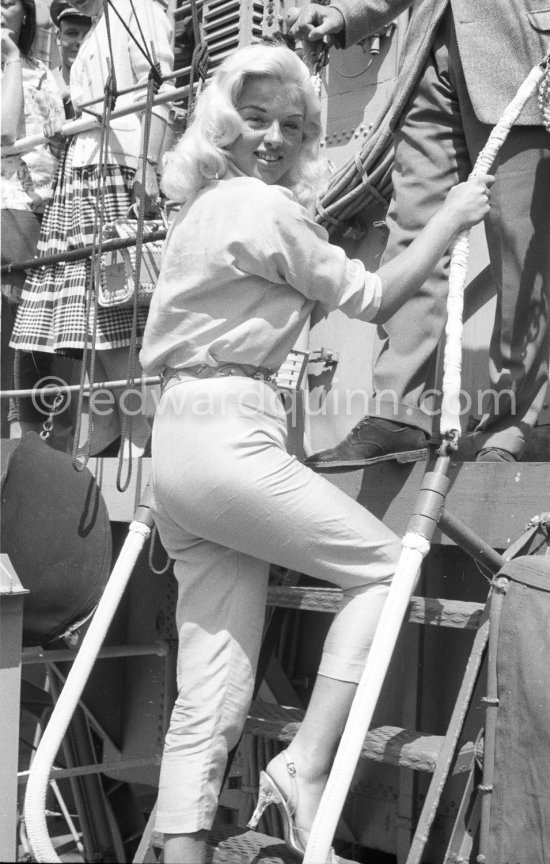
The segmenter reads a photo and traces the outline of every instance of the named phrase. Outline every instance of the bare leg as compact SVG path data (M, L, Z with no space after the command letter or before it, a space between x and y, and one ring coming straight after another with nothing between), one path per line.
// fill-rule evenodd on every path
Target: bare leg
M286 752L296 766L296 781L298 789L298 804L295 818L296 826L302 830L309 831L313 822L328 776L340 737L343 731L357 687L356 683L342 681L318 675L304 719L295 737ZM276 757L268 764L268 772L284 793L290 792L290 778L283 758Z
M180 834L176 835L168 834L164 834L164 841L163 860L164 864L204 864L206 857L206 842L208 831L200 831L192 834Z

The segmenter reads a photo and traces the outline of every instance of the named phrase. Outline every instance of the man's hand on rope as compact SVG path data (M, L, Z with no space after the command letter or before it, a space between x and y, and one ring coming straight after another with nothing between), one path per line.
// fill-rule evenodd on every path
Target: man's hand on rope
M318 41L329 35L341 32L344 28L344 19L338 8L312 3L300 9L292 6L285 14L285 20L289 34L296 38L312 41Z
M143 189L142 176L143 168L141 158L133 181L132 188L133 199L138 213L143 194L145 198L144 218L153 218L158 215L159 186L158 182L157 169L153 164L146 162L145 189Z

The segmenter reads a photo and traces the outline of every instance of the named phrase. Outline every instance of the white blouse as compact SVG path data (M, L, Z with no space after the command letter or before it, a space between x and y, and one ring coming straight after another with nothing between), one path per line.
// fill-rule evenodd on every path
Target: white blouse
M171 46L171 29L167 15L156 0L117 0L116 8L128 25L135 40L130 36L114 10L108 6L109 24L117 89L121 91L147 81L150 65L140 48L145 40L149 54L153 43L156 60L160 63L162 75L166 74L173 69L173 52ZM106 17L103 13L87 33L71 68L70 79L71 100L78 114L80 106L98 98L102 100L90 106L90 110L102 114L104 89L108 74L109 43ZM111 120L107 162L135 168L141 148L141 128L140 115L135 113ZM99 163L100 128L77 135L74 144L73 165L77 167ZM115 110L146 99L146 88L117 97ZM170 110L167 104L154 107L152 112L166 119ZM173 88L171 84L163 83L160 93Z
M58 166L58 161L45 144L36 146L26 153L3 157L1 161L1 207L42 213L52 196L54 182ZM53 73L39 60L21 56L21 68L24 99L24 114L18 138L43 134L43 126L46 121L56 119L61 126L65 119L62 98Z
M328 310L339 308L350 317L370 321L381 305L381 283L377 274L367 272L360 260L348 259L342 249L329 243L326 230L314 222L289 190L244 175L212 182L178 213L166 240L160 277L151 304L140 360L147 374L159 373L166 367L179 368L204 363L234 362L278 369L294 345L316 301Z

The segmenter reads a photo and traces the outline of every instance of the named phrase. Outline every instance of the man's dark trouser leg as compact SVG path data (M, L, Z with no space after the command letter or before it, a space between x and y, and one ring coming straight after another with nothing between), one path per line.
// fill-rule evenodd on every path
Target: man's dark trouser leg
M389 235L382 262L393 259L410 244L442 204L450 188L467 177L472 169L465 137L459 102L449 70L449 52L450 16L446 14L436 35L430 59L405 110L395 135L394 194L387 216ZM373 377L374 396L370 414L412 425L432 434L439 400L422 396L434 386L437 348L445 326L448 262L448 255L438 265L417 294L404 304L380 330L383 341L375 350Z

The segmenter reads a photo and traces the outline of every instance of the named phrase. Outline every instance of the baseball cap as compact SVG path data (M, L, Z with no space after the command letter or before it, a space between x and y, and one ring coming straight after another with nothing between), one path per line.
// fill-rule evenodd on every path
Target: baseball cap
M50 7L50 16L56 28L59 28L59 22L64 18L69 16L80 19L84 23L92 24L92 20L90 17L83 14L64 0L53 0Z

